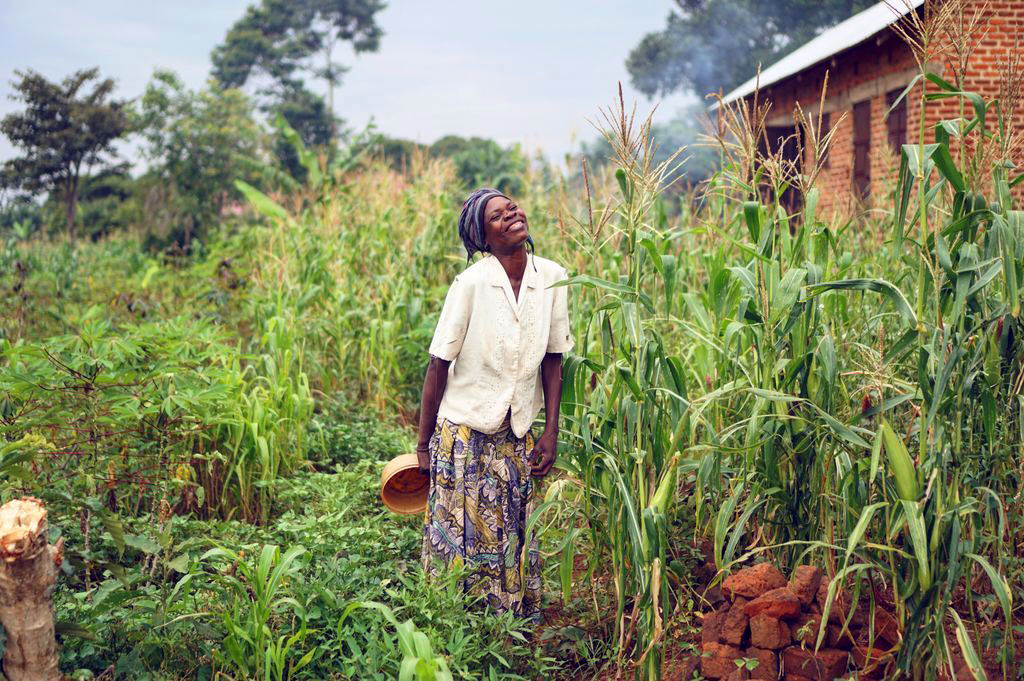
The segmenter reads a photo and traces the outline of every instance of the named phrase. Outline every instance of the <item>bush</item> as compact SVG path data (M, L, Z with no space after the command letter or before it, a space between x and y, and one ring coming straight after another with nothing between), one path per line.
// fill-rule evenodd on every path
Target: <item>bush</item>
M381 424L379 416L364 408L333 400L322 407L322 411L314 416L309 423L310 458L320 468L326 470L336 465L350 464L361 461L386 461L400 454L412 452L414 448L409 432L396 426Z
M0 238L13 237L22 240L27 238L37 232L43 224L43 212L41 206L28 196L22 195L5 198L0 197Z
M183 317L118 327L98 318L103 309L95 306L87 312L78 332L40 342L0 345L0 413L8 439L41 433L54 445L41 462L38 483L50 485L65 479L68 466L78 473L69 481L77 499L99 498L108 509L132 512L153 511L161 500L169 500L179 512L236 514L249 519L267 518L272 490L263 480L272 480L304 459L303 434L311 403L307 389L268 355L258 356L256 366L243 365L238 349L228 344L224 331L209 322Z

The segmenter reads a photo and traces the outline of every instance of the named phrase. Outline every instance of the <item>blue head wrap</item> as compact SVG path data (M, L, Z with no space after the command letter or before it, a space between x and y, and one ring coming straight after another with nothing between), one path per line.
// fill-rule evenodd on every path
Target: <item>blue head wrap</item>
M467 261L477 252L489 252L490 248L486 242L484 211L489 200L497 196L508 198L505 194L494 188L484 187L476 190L464 201L458 222L458 232L467 253ZM534 245L532 239L528 237L527 243L532 249Z

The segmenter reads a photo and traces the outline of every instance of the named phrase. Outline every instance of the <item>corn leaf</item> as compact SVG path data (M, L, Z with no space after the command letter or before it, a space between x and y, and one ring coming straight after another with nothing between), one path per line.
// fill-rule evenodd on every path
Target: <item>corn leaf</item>
M987 575L992 585L994 591L999 601L1008 628L1009 627L1012 615L1012 593L1006 580L1001 576L984 556L972 553L968 553L966 556L980 565Z
M920 506L917 501L901 500L904 509L913 548L913 552L918 564L918 579L921 592L927 591L931 585L930 557L925 524Z
M954 620L956 626L955 633L969 671L976 681L986 681L987 677L980 659L970 639L970 635L961 619L959 615L953 608L949 608L948 611Z
M906 321L913 327L917 327L918 323L916 315L901 291L894 285L884 280L878 279L848 279L828 282L807 286L812 295L817 295L826 291L835 290L859 290L880 293L887 298Z
M855 552L871 521L878 509L887 506L887 502L877 502L866 507L862 510L857 522L850 534L847 541L847 555L846 560L848 563L850 555Z

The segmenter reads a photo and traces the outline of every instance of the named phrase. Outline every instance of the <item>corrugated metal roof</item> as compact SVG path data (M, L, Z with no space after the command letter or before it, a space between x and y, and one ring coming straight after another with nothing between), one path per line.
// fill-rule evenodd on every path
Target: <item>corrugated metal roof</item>
M923 5L924 0L892 0L892 6L884 2L880 2L827 30L762 71L759 78L753 77L726 95L722 101L729 102L753 93L758 84L762 87L778 82L870 38L894 23L908 11L906 4L915 9Z

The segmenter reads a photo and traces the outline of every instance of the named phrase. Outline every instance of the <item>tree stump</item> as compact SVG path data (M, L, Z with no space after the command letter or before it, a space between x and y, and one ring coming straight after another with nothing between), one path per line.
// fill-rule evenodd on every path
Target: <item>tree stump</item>
M60 681L62 677L59 671L51 595L62 558L63 538L54 546L48 545L46 510L38 499L27 497L9 502L0 508L0 622L6 631L7 638L3 660L3 671L9 681Z

